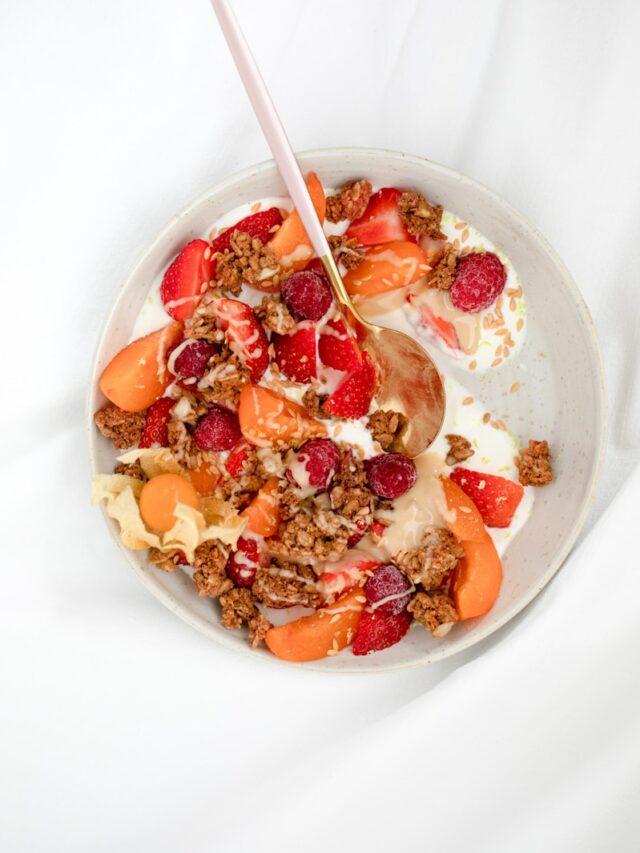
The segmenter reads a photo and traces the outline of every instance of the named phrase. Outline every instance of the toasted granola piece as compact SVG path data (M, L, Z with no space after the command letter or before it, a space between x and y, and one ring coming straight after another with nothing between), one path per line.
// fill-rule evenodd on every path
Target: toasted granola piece
M119 463L114 469L114 473L128 476L143 482L147 480L147 478L138 459L131 463Z
M126 449L138 445L145 425L145 412L128 412L121 409L110 401L94 414L94 423L105 438L111 439L117 449Z
M348 450L342 453L339 470L334 475L329 493L331 507L346 518L351 519L370 514L372 505L372 493L367 484L367 478L364 463L353 455L352 451Z
M296 324L286 305L276 295L270 294L263 298L261 303L254 310L254 312L266 330L274 332L278 334L286 334L292 331Z
M464 556L464 552L458 540L447 530L443 528L431 528L424 534L421 546L401 551L394 555L393 561L415 584L420 583L427 590L432 590L440 587L448 573L454 569L460 559Z
M445 236L441 234L440 228L443 211L442 205L434 207L421 195L413 190L401 194L398 200L398 207L401 218L410 234L414 236L421 236L426 235L435 239L441 239Z
M553 471L551 461L552 457L547 440L540 441L530 440L528 448L521 448L516 463L519 470L519 480L521 485L542 487L552 482L553 478Z
M363 215L372 195L372 184L367 180L361 179L346 184L339 193L326 199L326 220L336 223L346 219L353 221Z
M449 445L449 450L446 457L446 464L452 466L459 462L464 461L474 455L474 451L470 441L458 434L447 434L445 437Z
M177 550L170 552L163 552L153 547L149 549L148 560L150 564L157 568L167 572L171 572L178 566L185 563L185 559L184 555L181 551Z
M200 596L218 597L222 595L233 587L233 583L227 576L225 571L228 555L220 543L215 540L209 540L196 547L194 554L194 571L193 580Z
M284 521L288 521L295 517L301 510L303 501L300 494L300 490L293 485L288 485L284 490L280 498L279 506L280 518Z
M407 609L413 616L415 620L419 622L434 635L443 636L448 632L441 629L441 626L450 626L459 620L453 601L447 594L440 592L430 593L418 592L409 604Z
M203 460L204 456L203 452L198 449L191 433L187 427L182 421L170 420L167 425L168 431L168 445L176 461L183 465L189 469L194 469L198 467Z
M240 294L243 283L254 285L263 278L269 278L279 272L279 266L272 248L257 238L236 229L233 233L230 240L231 248L216 256L217 263L216 270L216 281L219 288L236 296Z
M427 284L430 289L449 290L454 282L456 273L458 252L451 243L447 243L443 248L442 254L427 278Z
M383 410L379 409L369 416L367 423L367 427L371 433L373 438L378 442L384 451L392 450L397 450L403 452L404 449L402 445L401 438L408 425L408 419L404 414L390 410Z
M297 559L307 559L314 558L326 561L337 560L346 551L351 529L340 515L324 509L316 509L311 512L303 510L289 520L281 524L278 537L266 541L272 553L282 558L293 557Z
M252 648L257 647L263 640L267 632L272 626L268 619L258 610L252 592L248 589L234 588L220 596L220 602L222 609L221 621L223 626L229 630L236 630L246 623L248 627L250 644Z
M365 256L358 250L358 241L354 238L350 238L345 235L329 235L328 241L333 254L336 261L341 262L345 269L349 270L358 266Z
M184 330L185 336L195 339L204 340L217 344L223 344L225 340L225 332L218 327L217 318L214 308L215 303L206 296L199 302L192 317L185 321Z
M243 363L238 355L225 344L212 358L207 372L198 383L198 390L204 400L209 403L217 403L236 409L242 387L249 381L250 371Z
M320 602L320 597L315 573L310 567L282 560L275 560L270 567L259 572L252 587L252 591L256 599L266 606L278 609L298 605L310 607L317 607Z
M186 424L195 425L199 419L207 413L208 408L201 397L175 384L172 395L176 400L176 404L173 408L171 413L173 419L181 421Z
M324 403L328 399L329 395L318 395L316 391L312 388L309 388L302 398L302 403L305 407L310 415L315 418L328 418L322 407Z

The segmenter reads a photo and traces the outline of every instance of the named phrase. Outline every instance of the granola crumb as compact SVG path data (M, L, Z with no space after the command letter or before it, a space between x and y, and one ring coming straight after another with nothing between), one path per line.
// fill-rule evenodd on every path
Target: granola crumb
M148 561L154 567L167 572L173 572L177 566L185 563L185 558L181 551L176 550L171 552L163 552L153 547L149 549Z
M180 421L170 420L167 425L168 433L168 442L169 448L176 461L189 469L194 469L198 467L203 459L203 454L197 447L191 433L185 424Z
M271 277L279 272L279 266L272 248L267 244L263 244L261 240L236 229L230 239L231 248L217 255L216 282L219 288L236 296L240 294L243 284L255 285L258 281Z
M225 343L218 352L210 360L207 372L198 383L198 389L204 402L221 404L236 409L241 391L244 386L249 380L250 372L237 353L233 352Z
M313 388L309 388L302 398L302 403L312 417L317 418L326 418L327 416L322 407L330 395L319 395Z
M233 588L220 595L220 602L222 609L222 623L224 627L230 630L235 630L255 616L256 606L252 594L249 589L241 588Z
M147 478L138 459L131 463L119 463L114 469L114 473L124 475L145 482Z
M522 486L533 486L540 487L548 485L553 479L553 471L551 462L552 458L547 440L540 441L530 440L527 448L521 448L516 463L519 470L519 480Z
M455 434L447 434L445 437L449 445L449 450L445 460L447 465L452 466L469 458L474 455L474 450L470 441L462 436Z
M292 331L296 324L294 319L284 303L276 295L266 295L260 304L254 310L256 315L266 330L274 332L278 334L286 334Z
M341 262L346 270L351 270L358 266L364 258L364 255L358 251L358 241L354 238L350 238L345 235L329 235L328 241L336 262Z
M361 179L346 184L337 195L326 197L326 220L336 223L346 219L353 221L363 215L372 194L372 184L367 180Z
M283 560L275 560L270 567L259 572L252 587L252 592L256 599L266 606L278 609L299 605L309 607L316 607L321 603L315 574L309 566L301 565Z
M258 647L264 640L268 631L273 627L271 622L256 608L256 612L248 621L248 627L249 643L252 649Z
M434 208L420 193L409 191L401 194L398 200L398 207L401 218L410 234L417 236L426 235L435 239L442 239L444 235L440 231L441 220L443 212L443 207L439 205Z
M204 596L217 597L222 595L233 588L233 583L227 576L225 570L228 555L220 543L214 540L209 540L198 546L194 553L194 571L193 580L199 595Z
M317 508L311 512L302 510L289 520L281 524L277 539L269 539L268 544L272 553L282 558L292 557L303 560L313 558L325 561L333 561L339 559L347 549L347 544L351 529L340 515L331 511Z
M441 586L448 573L454 569L460 559L464 556L464 552L458 540L447 530L443 528L432 528L423 535L422 543L419 547L398 552L393 558L393 562L415 583L420 583L427 590L433 590Z
M443 248L443 252L427 279L428 288L442 290L449 290L455 279L457 264L457 252L453 245L447 243Z
M409 604L407 609L413 615L414 619L420 623L428 630L433 633L439 626L457 622L459 618L452 600L447 594L440 592L432 593L418 592Z
M402 452L404 450L401 439L408 425L408 419L401 413L390 410L380 410L375 411L368 419L367 427L371 433L374 440L378 441L383 451L396 450Z
M126 449L138 445L145 425L145 412L128 412L121 409L113 403L108 402L94 414L94 421L101 434L112 441L117 449Z
M332 509L348 519L368 515L372 508L372 493L367 484L367 478L364 463L353 455L352 451L348 450L342 453L339 468L333 478L329 494L330 502Z

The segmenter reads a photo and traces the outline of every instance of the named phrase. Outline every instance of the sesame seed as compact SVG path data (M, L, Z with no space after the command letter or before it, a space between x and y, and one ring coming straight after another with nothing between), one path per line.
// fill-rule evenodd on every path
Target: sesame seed
M462 404L464 406L470 405L474 402L474 398L470 396L468 396L463 399Z

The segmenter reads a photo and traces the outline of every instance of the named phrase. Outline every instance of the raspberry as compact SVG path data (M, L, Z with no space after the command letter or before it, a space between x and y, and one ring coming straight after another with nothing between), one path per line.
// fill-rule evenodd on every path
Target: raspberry
M365 584L363 590L369 604L375 606L371 609L384 616L396 615L405 611L410 600L412 585L408 578L394 564L386 564L376 569ZM390 597L394 597L376 607L376 603Z
M393 499L405 494L416 483L417 475L415 463L407 457L399 453L382 453L366 461L365 465L369 485L374 494L382 498Z
M251 538L239 537L237 544L237 550L232 551L226 567L226 573L237 587L251 587L255 579L258 569L265 563L264 554L261 550L257 541Z
M204 375L209 361L214 354L218 351L218 347L208 341L202 340L195 340L184 347L174 360L173 365L173 373L183 379L194 378L199 379Z
M213 405L206 416L200 419L194 431L194 439L197 446L200 450L218 452L232 449L242 439L238 418L236 414L222 407Z
M338 448L331 440L318 438L309 440L299 449L295 455L296 460L302 463L308 479L308 485L314 487L317 491L325 490L328 486L339 465L340 459L340 452ZM297 481L301 478L299 473L297 478L289 467L286 472L288 479L299 486L305 487L306 483Z
M387 648L399 642L409 629L412 621L411 615L406 611L396 615L385 616L375 611L373 612L365 610L361 616L356 633L352 649L354 655L364 655Z
M316 321L321 319L328 311L332 302L332 292L330 286L325 279L312 271L304 270L292 274L282 285L281 294L283 300L293 317L297 320L309 320Z
M452 304L462 312L473 313L481 311L492 305L504 289L506 281L506 271L501 261L494 253L489 252L481 253L477 252L466 255L458 260L455 279L449 292Z

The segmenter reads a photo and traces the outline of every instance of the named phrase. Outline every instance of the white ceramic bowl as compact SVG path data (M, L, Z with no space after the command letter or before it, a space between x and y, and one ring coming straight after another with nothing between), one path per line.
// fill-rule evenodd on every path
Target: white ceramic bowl
M417 625L396 647L364 658L353 656L350 652L302 666L333 672L366 672L383 671L434 662L473 645L499 629L530 602L558 570L576 540L593 498L604 452L606 429L606 398L600 350L589 311L564 264L540 234L523 217L492 191L447 167L413 156L383 150L346 148L312 151L299 155L303 169L316 169L324 185L337 186L352 178L366 177L376 184L414 188L471 223L507 252L523 282L529 317L527 342L515 362L481 376L464 375L462 381L525 442L530 438L548 438L555 457L556 482L537 492L533 515L507 551L504 562L504 583L498 602L486 617L459 624L446 638L437 641ZM266 162L237 173L203 194L173 219L151 245L121 287L97 347L88 401L87 427L93 472L111 472L115 456L112 444L101 437L93 426L92 414L104 401L97 387L98 376L111 358L127 341L150 284L187 241L205 235L218 216L241 203L265 196L287 194L273 162ZM189 578L179 571L169 574L147 567L146 553L121 549L146 587L173 612L215 641L245 653L275 660L266 650L250 651L243 631L230 632L219 625L217 604L197 596ZM516 380L524 383L520 394L505 393ZM119 543L116 524L105 516L106 523Z

